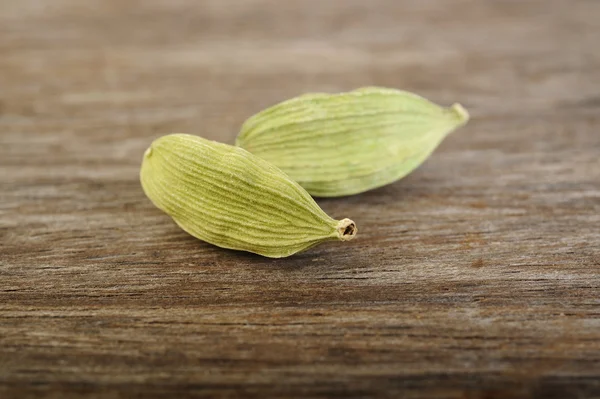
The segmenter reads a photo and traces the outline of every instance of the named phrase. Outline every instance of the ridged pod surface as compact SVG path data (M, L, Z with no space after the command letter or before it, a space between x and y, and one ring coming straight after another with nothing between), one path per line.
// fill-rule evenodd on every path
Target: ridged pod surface
M389 184L407 175L425 161L446 135L467 122L470 116L459 103L445 109L415 94L399 90L374 87L366 87L349 92L337 94L314 93L302 95L271 107L249 118L244 124L236 141L237 145L276 165L314 196L331 197L356 194Z
M186 134L171 134L155 140L145 152L140 173L141 184L145 193L156 206L172 217L181 228L193 236L220 247L247 251L274 258L283 257L305 250L324 241L337 240L347 241L353 238L357 231L355 223L348 219L338 221L331 218L321 209L306 191L278 168L241 148L223 144Z

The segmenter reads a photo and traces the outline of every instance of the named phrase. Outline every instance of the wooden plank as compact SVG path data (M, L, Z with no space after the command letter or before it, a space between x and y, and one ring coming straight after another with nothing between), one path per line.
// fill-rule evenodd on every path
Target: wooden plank
M38 1L0 2L0 398L133 397L432 397L449 398L600 397L600 51L600 2L589 0L502 1L283 1L268 0ZM424 166L398 183L357 196L318 201L334 218L351 217L360 226L359 238L347 244L326 244L294 257L277 260L216 248L187 236L145 198L137 178L143 151L155 137L171 132L188 132L231 143L244 119L271 104L305 92L350 90L368 84L412 90L442 104L461 102L472 112L471 123L448 138Z

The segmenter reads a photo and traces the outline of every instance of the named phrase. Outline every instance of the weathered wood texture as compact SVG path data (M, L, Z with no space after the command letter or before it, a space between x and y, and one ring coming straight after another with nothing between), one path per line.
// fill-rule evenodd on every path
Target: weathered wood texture
M81 0L0 0L0 397L8 398L245 396L505 398L518 397L600 397L600 1L364 0L214 0ZM188 132L231 143L245 118L271 104L305 92L350 90L368 84L410 89L443 104L461 102L473 113L470 124L448 138L426 164L401 182L362 195L318 201L333 217L351 217L359 224L359 239L346 244L324 245L292 258L276 260L216 248L187 236L145 198L137 178L142 152L155 137L171 132Z

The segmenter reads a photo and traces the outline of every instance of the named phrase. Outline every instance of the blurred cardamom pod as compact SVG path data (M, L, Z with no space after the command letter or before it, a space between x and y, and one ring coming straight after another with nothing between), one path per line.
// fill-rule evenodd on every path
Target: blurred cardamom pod
M145 193L157 207L172 217L181 228L195 237L221 247L252 252L265 256L275 258L288 256L323 242L333 240L348 241L356 235L356 225L350 219L334 220L325 213L305 190L275 166L241 148L223 144L186 134L171 134L155 140L145 152L140 173L141 184Z
M415 94L389 88L366 87L349 92L337 94L310 93L283 102L254 115L245 122L235 144L279 167L312 195L322 197L333 197L361 193L393 182L405 176L422 164L448 134L468 121L469 115L459 103L445 109Z

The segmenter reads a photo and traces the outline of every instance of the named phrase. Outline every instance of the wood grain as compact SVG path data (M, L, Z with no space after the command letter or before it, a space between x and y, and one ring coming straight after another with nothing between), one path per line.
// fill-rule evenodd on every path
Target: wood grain
M95 0L0 1L0 398L310 397L577 398L600 397L600 1L593 0L456 0L398 1L155 0L145 1ZM219 249L189 237L145 198L137 178L143 151L154 138L170 132L187 132L232 143L243 120L264 107L305 92L348 90L370 84L412 90L442 104L462 102L473 114L470 124L448 138L425 165L396 184L361 195L318 202L333 217L352 217L360 227L359 238L346 245L324 245L294 257L276 260Z

